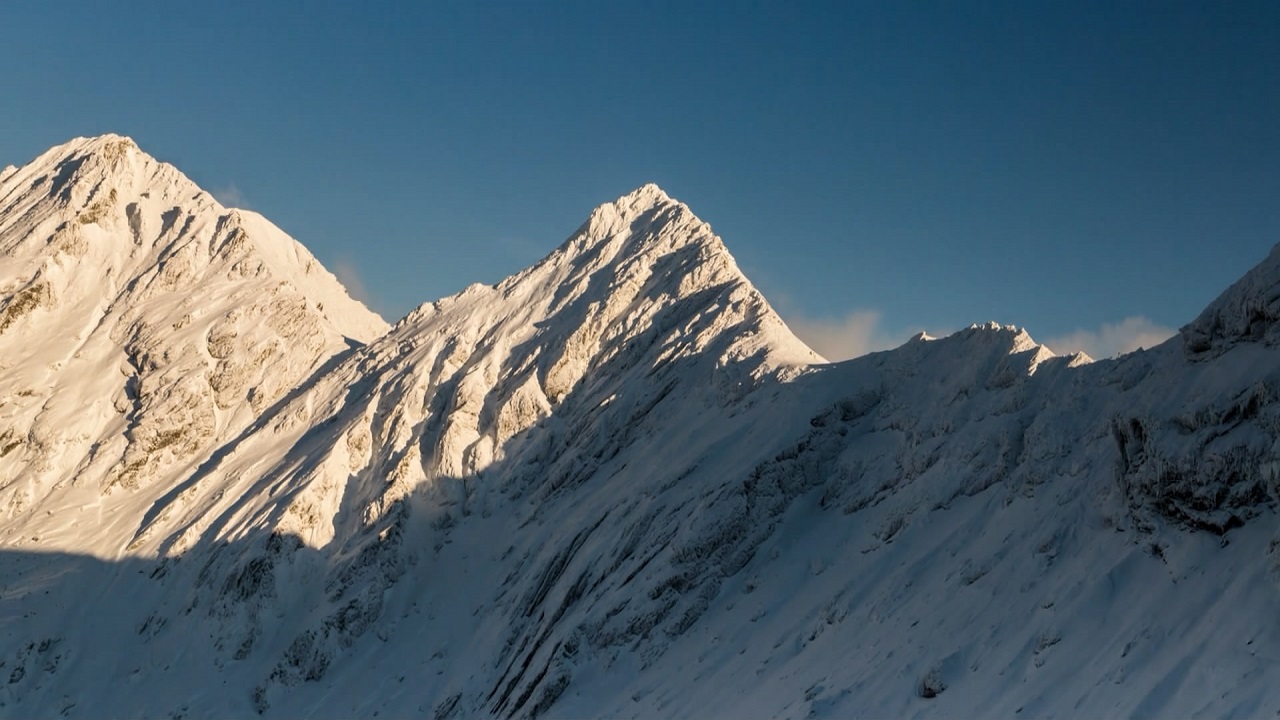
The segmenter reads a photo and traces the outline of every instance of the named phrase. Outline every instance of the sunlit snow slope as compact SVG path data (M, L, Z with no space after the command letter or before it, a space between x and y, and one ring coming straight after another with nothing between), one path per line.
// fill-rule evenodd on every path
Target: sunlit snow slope
M706 224L651 184L600 208L542 263L503 281L422 306L390 329L352 300L302 248L255 214L224 210L172 168L150 159L123 137L74 141L0 177L0 438L0 543L0 716L136 716L723 717L1257 715L1280 710L1276 503L1280 436L1280 255L1273 254L1165 346L1110 361L1055 356L1019 329L990 324L830 366L790 334Z
M23 168L0 175L0 479L0 511L7 520L0 535L8 545L91 552L113 558L120 549L110 544L146 504L192 472L216 446L234 437L328 360L384 333L386 324L354 300L305 249L257 214L224 208L175 169L144 154L128 138L105 136L55 147Z

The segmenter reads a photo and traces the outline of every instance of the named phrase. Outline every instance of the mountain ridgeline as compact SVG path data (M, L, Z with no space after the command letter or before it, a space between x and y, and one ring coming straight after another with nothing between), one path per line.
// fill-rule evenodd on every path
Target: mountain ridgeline
M392 327L354 300L308 251L258 214L229 208L119 135L75 140L0 174L0 687L0 716L639 717L1257 715L1280 704L1280 632L1280 542L1274 515L1280 487L1280 256L1274 252L1163 346L1105 361L1057 356L1019 329L992 323L832 365L793 336L707 225L653 184L599 207L571 237L529 270L419 307Z

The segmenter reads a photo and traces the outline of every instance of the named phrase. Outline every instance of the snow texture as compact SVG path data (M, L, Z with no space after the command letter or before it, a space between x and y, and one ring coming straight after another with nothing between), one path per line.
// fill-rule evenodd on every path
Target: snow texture
M1267 620L1280 611L1280 541L1274 522L1280 470L1280 348L1276 348L1280 258L1275 252L1163 346L1105 361L1055 356L1020 329L992 323L832 365L794 338L706 224L652 184L601 207L562 245L528 271L420 307L390 328L345 292L306 250L255 213L227 208L124 137L78 139L0 174L0 673L0 716L437 717L1257 716L1280 709L1280 636Z

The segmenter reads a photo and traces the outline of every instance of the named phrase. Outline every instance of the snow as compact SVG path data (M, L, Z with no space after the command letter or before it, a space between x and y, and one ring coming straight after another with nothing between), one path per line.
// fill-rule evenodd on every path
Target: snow
M1277 707L1279 637L1272 626L1280 572L1273 512L1280 455L1277 353L1266 308L1280 275L1274 254L1165 345L1111 360L1056 356L1020 328L991 323L831 365L796 339L742 273L720 239L684 205L650 184L597 209L568 240L527 271L420 307L390 328L354 301L303 248L256 213L228 209L120 136L73 140L0 177L0 543L0 677L0 713L14 715L573 717L1123 716L1256 716Z

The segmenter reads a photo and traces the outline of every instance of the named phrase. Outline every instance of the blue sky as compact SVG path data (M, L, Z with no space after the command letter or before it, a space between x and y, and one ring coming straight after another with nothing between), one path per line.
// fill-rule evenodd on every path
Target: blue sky
M147 152L174 163L205 188L268 216L348 279L389 319L476 281L493 282L539 259L574 230L594 206L652 180L686 203L722 236L746 273L804 336L834 356L896 343L913 330L946 331L989 320L1022 325L1039 340L1088 346L1100 355L1186 323L1280 239L1280 5L1267 2L763 2L349 3L17 2L0 7L0 164L20 164L68 138L111 131L132 136Z

